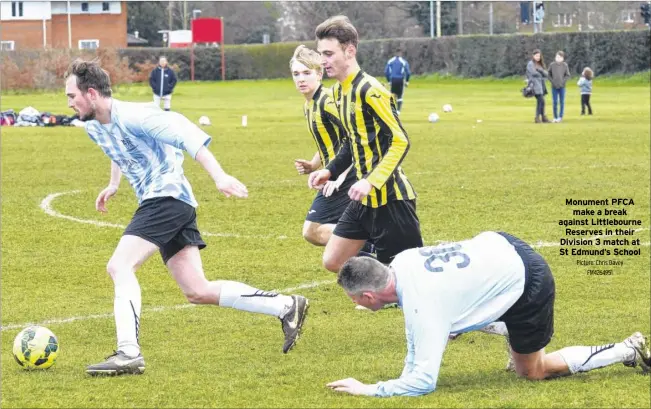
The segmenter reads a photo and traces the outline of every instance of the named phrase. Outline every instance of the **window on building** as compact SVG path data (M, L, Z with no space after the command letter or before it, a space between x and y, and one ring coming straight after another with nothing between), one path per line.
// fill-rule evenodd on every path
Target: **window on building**
M107 12L110 11L110 6L109 2L102 2L102 10L103 12Z
M13 41L0 41L0 50L5 51L15 50L15 42Z
M89 3L87 2L82 2L81 5L81 11L84 12L88 12L89 10Z
M553 21L553 25L556 27L571 27L572 25L572 15L567 13L559 13L558 15L557 13L557 18Z
M631 23L633 23L635 19L636 11L637 10L623 10L622 9L620 18L622 22Z
M95 40L95 39L90 40L86 39L87 40L79 40L79 49L97 49L99 46L99 40Z
M19 2L12 2L12 17L23 17L23 2L21 1Z

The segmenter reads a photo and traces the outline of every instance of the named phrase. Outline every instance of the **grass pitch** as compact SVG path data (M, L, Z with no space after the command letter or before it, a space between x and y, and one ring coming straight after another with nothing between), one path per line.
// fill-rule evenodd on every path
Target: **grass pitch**
M311 306L305 333L292 353L283 356L281 324L273 318L209 306L186 308L186 301L156 255L137 273L143 291L142 346L147 365L146 375L99 379L85 376L85 365L99 361L115 347L112 283L104 268L114 248L137 206L133 191L125 180L105 216L94 211L94 198L108 182L110 163L80 128L2 128L2 399L4 407L649 407L649 378L621 365L554 381L529 382L504 371L506 354L501 338L470 332L447 346L436 392L421 398L374 399L340 395L324 387L327 382L351 376L368 383L395 378L400 374L406 349L402 314L394 308L373 314L357 311L321 265L322 250L301 239L301 227L314 193L307 189L306 178L295 174L294 158L312 158L315 148L302 117L302 100L288 80L219 83L179 83L172 107L196 122L201 114L211 117L212 150L225 169L249 186L249 200L223 198L198 164L186 156L185 169L199 202L198 219L208 245L202 253L207 278L239 280L264 289L304 288L293 290L310 298ZM596 78L592 100L595 116L579 117L580 97L574 79L569 82L564 123L538 125L533 123L535 101L520 97L521 81L453 80L437 78L415 78L406 91L402 120L413 144L403 167L419 194L418 207L425 242L464 239L484 230L504 230L536 245L552 266L557 286L555 335L548 351L571 345L598 345L620 341L635 331L650 332L649 293L649 81ZM559 256L558 240L566 235L557 220L573 217L564 199L599 199L612 197L634 198L628 217L643 220L641 255L617 258L625 263L610 276L589 276L575 257ZM27 373L14 364L11 352L12 340L24 324L46 322L60 339L60 357L52 370ZM33 106L42 111L69 114L64 93L3 96L3 109ZM145 86L120 87L115 97L147 102L151 95ZM60 192L48 203L52 212L75 219L55 217L42 211L43 199ZM425 120L431 111L441 115L440 123L430 124ZM449 102L454 112L445 115L440 107ZM241 115L248 115L248 128L241 127ZM108 223L102 227L82 220ZM552 117L549 97L546 111Z

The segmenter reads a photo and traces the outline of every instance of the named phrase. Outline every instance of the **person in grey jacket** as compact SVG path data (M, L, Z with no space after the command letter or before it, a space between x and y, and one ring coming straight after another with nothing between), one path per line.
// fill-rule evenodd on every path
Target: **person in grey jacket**
M545 116L545 103L544 96L548 93L546 88L545 79L548 78L548 74L543 57L539 49L535 49L533 52L531 61L528 62L527 67L527 78L532 84L536 100L537 101L535 123L550 123L549 119Z
M564 114L565 92L566 81L571 77L568 65L564 60L565 55L563 51L558 51L555 57L555 61L550 64L549 69L549 77L552 87L553 111L554 117L553 122L561 122ZM560 113L558 110L558 102L560 102Z
M590 98L592 91L592 87L593 71L589 67L585 67L582 73L582 75L577 84L580 88L581 94L581 115L585 115L585 108L588 107L588 114L591 115L593 114L592 109L590 103Z

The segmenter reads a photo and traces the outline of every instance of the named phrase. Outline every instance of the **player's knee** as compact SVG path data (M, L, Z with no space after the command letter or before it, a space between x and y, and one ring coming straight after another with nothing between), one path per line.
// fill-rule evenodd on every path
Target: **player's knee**
M327 238L325 238L319 228L323 225L312 223L308 224L306 223L303 228L302 234L304 239L310 243L314 245L321 246L325 246L327 243Z
M536 381L545 379L546 375L544 369L540 368L528 368L526 367L522 368L518 368L516 365L516 372L519 377L522 377L532 381Z
M127 271L132 271L134 266L129 266L121 260L112 257L107 264L107 272L113 279L122 272Z
M324 253L323 260L323 264L324 268L332 272L337 273L338 273L342 265L342 263L334 257L329 256L327 253Z

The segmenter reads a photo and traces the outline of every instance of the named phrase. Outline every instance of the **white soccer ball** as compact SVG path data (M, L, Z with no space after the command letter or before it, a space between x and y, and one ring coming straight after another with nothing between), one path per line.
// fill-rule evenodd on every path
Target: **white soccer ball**
M46 369L50 367L55 363L59 350L59 346L57 338L48 328L35 325L24 329L15 337L13 348L13 354L16 362L24 369Z
M439 120L439 115L436 113L430 113L428 117L429 122L434 123L438 122Z
M447 113L452 112L452 106L449 104L445 104L445 106L444 104L442 108L443 110L443 111Z
M211 124L210 119L206 116L201 116L199 119L199 124L203 126L210 126Z

